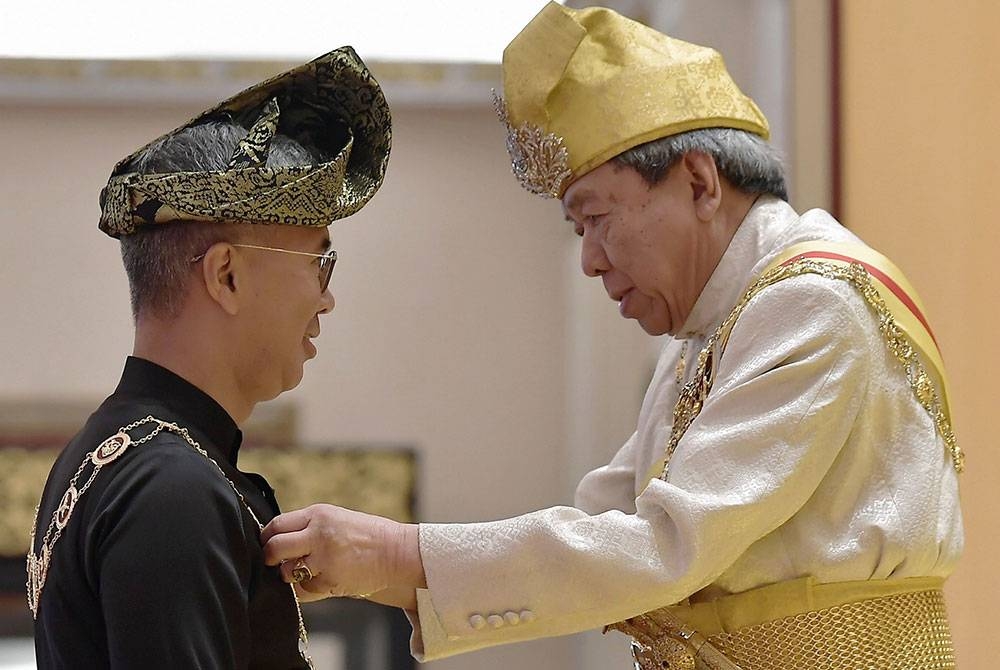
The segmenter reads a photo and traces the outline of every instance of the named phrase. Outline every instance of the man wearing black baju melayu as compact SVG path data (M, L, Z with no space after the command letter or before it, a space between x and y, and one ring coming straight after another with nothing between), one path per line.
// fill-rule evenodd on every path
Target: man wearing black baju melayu
M38 511L28 561L28 602L36 620L36 652L39 668L307 668L307 642L295 590L282 581L278 569L264 565L259 530L279 512L273 491L261 475L241 472L237 463L243 424L256 404L299 384L305 361L315 356L320 317L335 307L329 283L337 253L330 248L328 225L361 209L382 183L391 141L390 118L381 89L352 49L344 47L230 98L119 162L101 196L101 231L120 239L136 325L134 347L118 386L65 449L51 471Z
M99 474L73 513L74 523L68 524L54 550L39 615L37 655L40 667L305 667L297 646L298 617L289 586L263 564L258 527L228 483L211 463L177 434L164 431L147 444L130 445L116 463ZM49 480L38 519L49 520L69 480L89 452L121 427L150 415L188 428L190 435L222 469L263 524L279 511L271 489L262 476L238 471L236 464L242 433L227 412L212 398L174 373L144 359L129 357L119 385L60 456ZM137 439L152 432L156 425L145 424L130 431Z

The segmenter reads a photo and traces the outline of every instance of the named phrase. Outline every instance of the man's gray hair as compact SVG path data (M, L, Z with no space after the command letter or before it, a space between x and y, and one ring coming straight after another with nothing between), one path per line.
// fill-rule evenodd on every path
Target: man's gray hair
M757 135L746 131L727 128L709 128L690 131L657 139L635 147L620 154L613 159L617 163L634 168L648 184L654 185L666 176L670 168L688 152L700 152L710 155L714 160L719 173L737 189L750 194L772 194L787 201L787 190L782 161L779 153L774 147Z
M146 312L166 318L176 317L181 308L192 269L191 259L205 252L216 242L238 242L246 237L247 226L224 223L177 222L140 226L136 232L121 238L121 253L129 284L133 319ZM189 128L151 145L123 168L123 172L136 172L144 174L225 170L239 141L246 136L247 130L232 121L214 120ZM267 167L282 167L311 164L314 160L309 151L287 136L277 134L272 141L267 160Z

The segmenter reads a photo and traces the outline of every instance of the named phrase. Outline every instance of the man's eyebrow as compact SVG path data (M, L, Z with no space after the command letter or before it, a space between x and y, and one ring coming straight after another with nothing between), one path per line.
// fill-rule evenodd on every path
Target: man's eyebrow
M588 189L574 192L565 204L564 209L565 212L572 210L581 208L587 201L595 197L594 191ZM567 221L569 217L567 213Z
M332 243L330 238L326 237L321 240L318 246L319 252L324 252L328 251L331 247Z

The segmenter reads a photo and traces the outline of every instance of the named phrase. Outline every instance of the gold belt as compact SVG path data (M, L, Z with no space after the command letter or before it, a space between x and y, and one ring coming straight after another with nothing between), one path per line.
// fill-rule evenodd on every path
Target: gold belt
M880 582L854 582L817 585L810 579L787 582L712 601L663 608L608 626L631 636L636 670L855 670L859 668L885 670L948 670L956 667L940 578L918 578ZM787 612L780 616L768 616L777 612Z

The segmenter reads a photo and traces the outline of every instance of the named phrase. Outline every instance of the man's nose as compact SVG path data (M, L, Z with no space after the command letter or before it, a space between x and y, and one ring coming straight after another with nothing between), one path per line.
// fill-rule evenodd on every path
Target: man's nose
M581 249L581 264L583 273L587 276L592 277L599 277L612 268L603 247L594 237L593 233L589 230L585 230L582 240Z
M335 299L330 288L328 286L322 294L321 298L319 314L325 314L331 312L335 306Z

